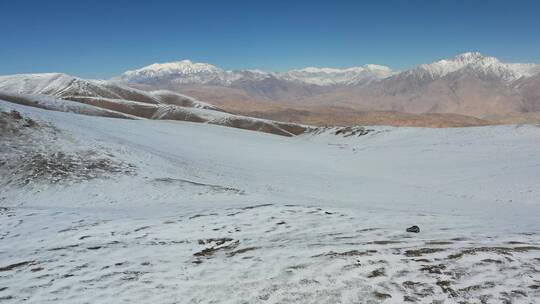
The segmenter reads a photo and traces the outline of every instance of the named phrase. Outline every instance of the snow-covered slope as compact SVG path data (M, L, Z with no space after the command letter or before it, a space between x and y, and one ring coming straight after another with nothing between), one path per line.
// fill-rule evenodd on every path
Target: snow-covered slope
M10 94L4 93L0 91L0 99L6 101L17 104L24 105L55 111L74 113L86 115L108 117L130 119L136 119L140 116L131 115L125 111L115 111L106 107L102 107L86 103L72 102L74 101L60 99L45 95L20 94L14 93Z
M221 111L220 109L209 104L181 94L167 91L148 92L136 89L120 84L102 80L87 80L60 73L45 73L43 74L23 74L0 76L0 92L20 94L46 95L69 100L87 98L101 98L119 100L127 100L152 104L172 104L187 107L200 108L212 110Z
M3 303L144 302L167 303L401 303L409 301L423 303L499 303L534 303L539 297L540 209L539 170L540 128L533 126L505 126L447 129L393 128L350 129L344 134L335 129L290 138L212 125L170 121L112 119L49 111L0 101L0 298ZM420 234L405 233L406 226L420 225Z
M43 74L23 74L0 76L0 91L25 94L39 94L53 96L61 98L68 98L72 96L84 96L99 97L121 99L136 99L139 101L151 103L159 103L159 101L141 91L130 88L126 86L116 85L111 85L104 81L95 81L83 79L60 73L45 73Z
M164 90L160 90L148 92L100 80L86 80L63 74L29 74L23 75L4 76L0 77L0 98L10 102L52 110L98 116L124 118L137 118L177 120L213 124L269 133L285 136L292 136L301 134L310 129L310 127L291 123L286 123L231 114L225 112L219 108L184 95Z

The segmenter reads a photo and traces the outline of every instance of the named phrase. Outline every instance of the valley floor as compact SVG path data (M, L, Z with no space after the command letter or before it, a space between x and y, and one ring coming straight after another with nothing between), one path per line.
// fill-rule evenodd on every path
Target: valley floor
M402 303L406 301L428 303L536 303L540 297L540 155L540 128L536 126L495 126L471 128L437 129L373 127L357 133L335 134L335 129L291 138L218 126L184 122L135 120L93 117L42 110L0 101L1 118L0 149L0 299L2 303L134 303ZM417 224L421 230L418 234L406 233L404 228Z

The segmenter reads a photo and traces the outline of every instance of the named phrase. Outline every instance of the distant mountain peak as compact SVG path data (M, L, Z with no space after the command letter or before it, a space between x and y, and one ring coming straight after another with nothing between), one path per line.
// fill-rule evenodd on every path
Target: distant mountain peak
M485 56L478 52L465 52L454 57L446 59L442 59L428 64L422 64L410 70L403 72L399 77L412 77L425 80L442 78L452 73L461 72L471 75L476 75L482 77L487 77L490 79L499 79L504 82L511 82L523 77L528 77L538 72L540 67L538 64L504 63L495 57Z
M500 62L496 57L485 56L478 52L467 52L456 56L451 60L464 66L469 65L487 66L494 65L506 65Z
M454 60L461 61L470 62L480 60L481 60L486 57L484 56L479 52L476 51L472 52L466 52L458 55L454 57Z
M125 80L129 82L143 82L158 78L187 75L200 74L209 74L221 71L222 70L208 63L195 63L190 60L183 60L164 63L156 63L134 70L127 71L120 76L120 80Z
M390 67L382 65L372 64L368 64L364 65L364 68L368 70L376 70L392 72L392 69Z
M218 70L218 68L210 64L206 63L195 63L190 60L184 60L172 62L162 63L155 63L137 70L137 71L144 70L172 70L187 73L195 73L203 71Z

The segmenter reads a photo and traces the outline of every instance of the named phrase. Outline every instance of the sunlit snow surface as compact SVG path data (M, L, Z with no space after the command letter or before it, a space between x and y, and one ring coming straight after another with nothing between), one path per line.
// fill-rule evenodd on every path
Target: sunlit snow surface
M53 112L0 102L0 111L16 110L39 125L14 136L3 136L0 146L3 159L0 196L0 302L5 303L293 303L396 303L411 302L478 303L538 303L540 296L540 128L536 126L505 126L455 129L375 128L364 136L335 136L330 129L322 134L290 138L211 125L180 122L108 119ZM56 184L39 178L46 170L25 174L25 155L41 154L39 160L52 158L47 164L53 171L58 151L74 164ZM419 225L420 234L405 233L406 226ZM104 160L113 170L95 171Z

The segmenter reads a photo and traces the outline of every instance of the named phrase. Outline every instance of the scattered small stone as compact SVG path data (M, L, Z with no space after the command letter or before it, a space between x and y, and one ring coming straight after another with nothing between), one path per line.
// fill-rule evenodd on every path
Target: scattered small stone
M258 247L245 247L247 248L238 249L238 250L227 253L227 256L230 257L234 256L238 254L242 254L246 252L251 251L258 249Z
M383 276L385 276L385 269L383 268L379 268L374 270L370 273L369 273L367 277L369 278L373 278Z
M223 238L218 238L200 239L198 240L198 244L203 245L205 244L216 243L214 244L218 246L222 245L227 242L234 241L232 240L234 239L225 237Z
M61 247L56 247L48 249L50 251L56 251L63 250L71 248L74 248L80 246L77 244L71 244L73 245L69 245Z
M223 243L219 241L215 242L216 246L211 247L202 249L203 250L194 253L193 256L198 257L209 257L214 255L217 251L222 250L227 251L235 249L239 244L241 242L237 241L239 240L233 241L230 239L232 242L226 245L220 247L220 245L224 245L225 241ZM223 238L223 240L229 240L228 238ZM211 240L213 239L209 239L207 240Z
M20 113L20 112L13 110L10 112L10 116L15 119L17 120L21 120L23 118L21 114Z
M406 229L406 232L414 233L418 233L420 232L420 228L418 226L414 225L415 226L412 226Z
M447 241L428 241L424 244L429 245L450 245L454 243L455 242Z
M9 265L4 267L0 267L0 272L9 271L19 267L25 266L30 264L34 262L32 261L23 261L25 262L21 262Z
M216 250L216 249L212 247L210 248L204 248L204 249L193 254L195 256L209 256L213 255Z
M424 254L429 254L443 251L446 249L438 248L421 248L417 249L405 250L405 256L410 257L419 257L423 255Z
M434 274L442 274L442 272L445 268L446 270L446 266L442 264L437 264L439 265L421 265L423 266L419 269L422 271L423 271Z
M35 267L37 268L33 268L32 267L31 272L36 272L41 271L45 268L39 267Z
M375 131L372 129L367 129L363 127L352 127L348 126L350 127L339 127L337 130L333 131L334 135L340 135L344 137L354 136L358 136L358 137L366 135L369 133Z
M407 281L406 281L401 284L406 288L414 289L417 286L419 286L423 284L419 282Z
M482 259L481 262L487 263L502 264L503 262L504 261L489 258L487 259Z
M457 296L457 293L449 286L451 286L451 282L449 281L443 280L445 281L437 281L436 284L437 285L441 288L443 292L448 294L453 297Z
M134 230L134 232L136 232L150 228L150 226L142 226L144 227L140 227Z
M406 302L416 302L414 303L418 302L418 299L414 297L410 296L407 296L407 295L403 297L403 301Z
M401 241L387 240L378 240L380 241L376 241L370 242L370 244L381 245L385 245L401 243Z
M382 300L387 299L393 297L390 294L378 292L376 291L373 293L376 298L380 300Z
M248 210L258 208L270 206L274 205L272 204L260 204L258 205L248 206L240 208L238 209L243 210Z
M519 290L512 290L511 292L513 295L517 295L525 297L527 296L526 292Z
M325 253L313 256L314 257L328 256L333 257L338 257L357 256L367 256L377 252L376 250L368 250L364 251L354 250L349 250L351 251L341 252L336 252L332 251Z
M540 247L534 246L524 246L520 247L484 247L470 248L462 250L462 251L448 256L448 259L458 259L466 255L474 255L480 252L487 252L499 254L501 255L512 256L512 253L516 252L521 253L531 251L540 251ZM510 262L511 258L506 257Z

